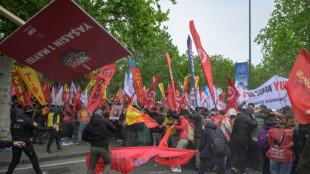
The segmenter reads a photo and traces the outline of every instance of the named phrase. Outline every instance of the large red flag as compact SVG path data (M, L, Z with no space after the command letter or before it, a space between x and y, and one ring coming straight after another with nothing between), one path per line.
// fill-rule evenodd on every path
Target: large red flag
M142 81L141 74L140 70L136 67L130 66L130 69L132 73L132 76L135 90L137 98L138 104L142 107L144 103L143 104L144 96L143 84Z
M191 32L196 48L201 61L202 69L203 69L206 80L209 87L210 92L214 103L216 105L215 97L213 88L213 84L212 69L210 59L206 52L203 48L201 44L200 38L195 28L194 23L191 19L190 24L189 22Z
M52 101L51 93L48 80L47 80L43 88L43 90L44 96L47 101Z
M230 78L229 74L228 76L227 74L228 86L228 93L226 106L225 111L227 112L230 108L234 108L237 112L238 108L238 105L237 100L240 96L240 95L237 89Z
M91 112L92 112L96 109L101 106L101 100L103 93L102 94L102 89L104 85L104 80L102 79L97 79L95 83L90 97L88 101L88 104L86 109L87 109Z
M155 80L154 80L152 85L151 85L149 89L146 93L145 97L145 101L144 101L147 108L150 109L154 106L155 96L155 91L154 91L157 84L160 76L161 74L160 72L159 74Z
M107 65L101 68L101 70L98 75L99 77L104 79L105 81L105 86L106 88L109 84L109 83L113 76L116 70L116 67L112 64L108 64L110 65Z
M290 74L286 88L291 102L293 111L296 118L301 124L308 124L310 121L310 117L305 114L306 110L310 108L310 71L309 66L310 68L310 56L308 52L303 48L302 48L299 54Z
M173 100L173 89L170 87L168 87L166 91L167 94L166 99L163 103L162 106L166 108L172 110L170 111L174 111L178 108L177 107L175 104L175 100L176 102L175 97Z
M170 100L172 100L175 106L176 109L177 107L177 103L176 96L175 87L174 85L173 76L171 68L171 60L169 54L166 52L167 61L169 69L169 71L171 79L171 84L172 90L173 92L171 97L170 95Z

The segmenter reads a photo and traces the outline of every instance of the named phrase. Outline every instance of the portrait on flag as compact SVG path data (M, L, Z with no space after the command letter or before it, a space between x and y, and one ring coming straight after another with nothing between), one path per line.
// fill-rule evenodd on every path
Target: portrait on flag
M122 112L122 105L112 105L112 109L111 110L109 119L112 120L118 120Z

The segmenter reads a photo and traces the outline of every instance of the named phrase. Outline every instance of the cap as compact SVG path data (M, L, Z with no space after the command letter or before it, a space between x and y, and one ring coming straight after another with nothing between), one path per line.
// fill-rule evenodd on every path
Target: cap
M24 107L24 112L30 112L34 110L34 108L30 105L28 105Z

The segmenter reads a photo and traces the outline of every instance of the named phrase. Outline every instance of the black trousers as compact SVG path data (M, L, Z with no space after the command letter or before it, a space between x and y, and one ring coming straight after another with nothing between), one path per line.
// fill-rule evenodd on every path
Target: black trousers
M49 140L47 146L47 151L50 151L51 144L55 138L56 141L56 145L58 150L59 149L61 148L60 144L59 140L60 142L60 138L58 132L54 129L50 131L50 135Z
M246 141L242 141L233 139L232 138L230 142L231 144L231 154L232 152L231 159L231 163L232 167L240 169L240 171L243 171L245 169L244 162L245 157L247 152L248 146L248 142Z
M266 155L266 154L268 150L269 149L261 149L261 152L263 156L264 164L263 162L262 174L270 174L270 168L269 170L270 164L270 160Z
M251 139L250 139L248 143L248 153L250 158L251 164L251 168L252 166L253 170L257 171L261 171L262 165L262 157L260 148L258 146L257 141L255 141Z
M37 156L34 150L33 146L30 141L28 142L26 142L26 146L22 148L17 147L13 146L12 147L12 156L13 154L12 160L10 164L7 172L5 173L8 174L12 174L14 170L18 164L20 160L22 152L23 151L29 158L32 164L33 168L37 174L41 174L42 172L40 168Z
M36 143L36 139L38 138L39 143L42 143L42 138L43 132L39 131L37 131L35 136L33 138L33 143Z

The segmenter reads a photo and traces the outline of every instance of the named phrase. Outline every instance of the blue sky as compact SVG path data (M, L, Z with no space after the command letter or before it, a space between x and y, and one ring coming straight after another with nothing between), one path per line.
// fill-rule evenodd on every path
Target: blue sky
M169 21L164 23L164 25L169 26L168 31L173 39L173 43L178 46L181 55L187 50L186 42L189 34L190 34L189 23L190 20L194 20L195 27L200 36L201 43L206 52L210 55L219 54L223 55L225 58L229 58L235 62L244 62L248 60L249 54L249 0L177 0L177 5L172 5L171 1L162 1L161 4L164 10L170 8ZM252 62L255 65L261 62L262 56L261 49L261 45L257 45L254 40L261 29L266 26L269 19L274 8L273 0L251 0L251 18ZM193 43L193 50L195 55L197 55L196 48Z

